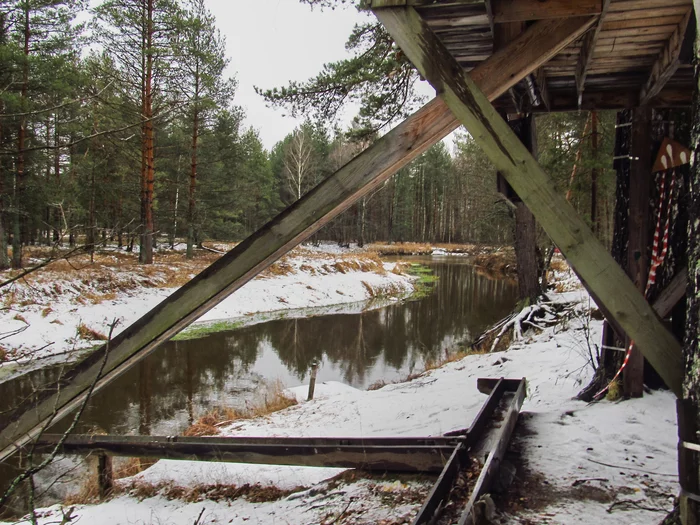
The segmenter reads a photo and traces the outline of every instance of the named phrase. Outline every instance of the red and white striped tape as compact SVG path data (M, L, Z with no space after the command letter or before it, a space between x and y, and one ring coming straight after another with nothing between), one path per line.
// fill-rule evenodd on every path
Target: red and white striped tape
M670 232L670 226L675 188L675 179L676 174L674 169L670 174L670 186L668 199L666 199L665 185L668 172L663 172L660 183L659 205L657 217L657 221L654 233L651 264L645 289L644 296L646 298L650 289L656 282L656 274L658 269L664 261L668 252L668 248ZM594 396L594 399L599 399L609 389L611 384L616 381L627 365L634 347L634 341L630 341L626 351L625 357L621 366L609 384ZM661 246L661 250L659 253L659 239L661 231L661 224L666 206L666 218Z

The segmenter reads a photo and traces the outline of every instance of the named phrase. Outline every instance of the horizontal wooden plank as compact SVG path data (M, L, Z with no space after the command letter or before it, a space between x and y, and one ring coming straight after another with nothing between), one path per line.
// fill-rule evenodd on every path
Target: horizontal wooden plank
M601 35L597 42L597 46L611 46L635 44L652 45L652 44L660 46L667 40L667 35L663 33L647 35L617 36L605 36L610 33L601 33Z
M304 443L302 438L297 438L298 443L291 443L283 438L275 440L268 438L261 442L254 442L252 437L240 441L220 439L214 442L201 438L194 440L181 439L173 440L164 437L144 440L134 440L132 436L69 436L60 447L61 453L85 455L92 453L100 453L113 456L158 459L188 460L256 464L291 465L297 466L353 468L374 471L417 472L440 472L456 446L416 445L384 445L368 446L356 438L351 445L335 444ZM40 439L37 451L51 451L62 437L53 435L50 439Z
M627 0L623 1L616 1L611 3L608 11L609 13L623 11L628 11L642 9L650 9L662 7L679 6L692 6L692 1L686 0Z
M654 18L644 18L628 20L607 21L607 19L603 22L602 31L610 31L620 29L629 29L638 28L640 29L667 26L676 26L681 20L683 16L680 15L676 16L669 16Z
M623 89L617 88L604 91L585 91L582 98L581 109L586 110L618 110L636 107L638 103L639 89ZM690 107L692 99L692 87L688 89L680 89L666 88L649 102L648 106L661 108ZM564 92L555 90L550 87L550 97L551 111L576 111L578 107L577 97L568 89ZM532 110L540 111L539 107Z
M664 41L658 41L647 43L638 42L626 44L618 43L611 44L603 43L599 41L594 50L594 55L617 56L628 56L649 55L655 56L661 49Z
M574 2L570 0L491 0L492 11L495 23L502 23L526 21L541 19L562 18L579 16L596 15L601 14L602 0L578 0Z
M605 18L605 22L626 20L647 19L654 19L664 17L672 17L676 16L681 17L685 15L689 7L686 5L681 5L677 6L673 6L660 8L649 8L634 10L628 10L613 12L608 12ZM611 6L615 4L612 2Z
M677 26L677 24L669 24L665 25L648 27L622 28L606 30L602 30L600 34L600 38L611 38L632 36L641 37L649 35L664 35L663 38L667 38Z
M460 16L456 16L444 18L437 18L426 21L431 28L444 28L448 27L450 28L474 25L472 26L486 26L489 22L488 14L479 14L481 15Z

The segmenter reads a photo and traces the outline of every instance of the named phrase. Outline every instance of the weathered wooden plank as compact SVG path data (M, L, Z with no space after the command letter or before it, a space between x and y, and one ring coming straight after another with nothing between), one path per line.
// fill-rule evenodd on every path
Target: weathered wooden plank
M491 0L492 9L495 23L520 22L541 19L599 15L602 10L602 0L578 0L574 2L567 0Z
M622 1L617 1L611 4L608 12L629 11L638 9L642 9L662 7L679 6L684 5L689 6L693 4L688 0L626 0Z
M658 56L651 70L649 78L640 93L640 105L644 105L661 90L677 70L680 63L679 59L689 20L692 12L692 8L686 10L686 12L681 21L668 40Z
M692 7L685 5L679 5L677 6L668 6L652 8L647 8L635 10L613 11L609 11L606 17L606 21L636 20L637 19L652 19L664 17L683 17Z
M461 464L465 460L466 452L465 447L461 444L454 449L452 454L426 499L424 503L413 522L413 525L421 525L426 523L430 523L436 512L448 498L455 481L460 470Z
M575 73L576 83L576 90L579 102L580 103L585 86L585 83L589 68L593 58L593 51L596 46L599 35L603 28L603 22L609 8L610 0L604 0L603 3L600 16L593 31L591 31L584 37L579 55Z
M687 268L684 266L654 301L653 306L661 318L667 317L671 312L675 306L685 295L687 287Z
M602 30L609 31L623 29L629 29L638 28L642 29L655 27L668 26L677 26L680 22L682 18L682 15L678 15L674 16L667 16L655 18L648 18L625 20L612 21L608 22L607 20L603 22Z
M600 38L611 38L627 36L664 35L664 38L667 38L678 24L666 24L668 25L663 25L643 27L609 29L604 29L601 31Z
M636 107L638 103L638 92L634 89L619 89L623 85L615 86L615 79L613 78L610 85L611 90L605 91L607 86L602 86L601 91L590 91L584 92L582 101L580 105L581 109L589 110L598 109L617 110ZM647 105L653 107L690 107L692 99L692 88L684 89L666 88ZM550 87L550 97L551 111L575 111L579 105L576 97L567 91L565 92L555 90ZM548 76L553 76L548 70ZM533 109L538 112L538 107Z
M485 493L489 492L498 474L501 463L505 455L523 403L526 395L526 382L523 378L510 404L501 424L495 447L490 452L474 485L471 495L457 525L470 525L476 522L474 518L474 508L476 503Z
M598 41L598 47L614 47L619 45L638 44L636 43L647 44L652 44L660 46L667 40L667 35L665 34L614 36L614 33L600 33Z
M660 50L663 41L657 41L644 44L639 42L627 44L613 43L615 44L603 44L599 42L594 51L594 58L602 58L614 56L617 57L632 57L642 55L656 55Z
M644 354L674 393L680 396L683 372L680 345L662 323L650 306L573 208L556 190L551 180L468 76L462 72L440 42L412 8L395 8L375 11L376 15L406 55L433 86L489 157L497 169L504 174L509 182L571 264L596 293L624 329L636 342Z
M224 299L355 202L378 187L394 173L455 129L459 123L441 99L435 99L380 139L373 145L299 200L117 336L110 344L97 351L67 372L57 394L46 394L21 413L19 417L0 431L0 461L6 459L21 445L35 438L49 419L58 420L80 405L87 390L94 381L104 356L108 354L104 374L94 387L99 390L149 354L161 344ZM591 18L572 20L550 20L537 22L510 45L477 67L470 75L489 97L496 98L559 52L591 25Z
M377 9L387 7L407 6L440 8L458 6L483 5L485 0L372 0L369 2L364 3L373 9Z
M97 452L102 455L159 459L191 460L240 463L355 468L369 470L407 472L440 472L458 443L451 446L417 445L381 445L369 446L357 438L349 445L338 443L327 444L291 443L283 438L277 438L277 443L263 442L259 443L220 439L215 442L202 438L191 440L182 439L172 440L162 437L157 440L132 440L133 436L69 436L60 447L61 453L84 455ZM39 442L39 451L55 447L61 436L52 436Z
M280 446L293 445L312 447L340 447L344 446L361 447L432 447L452 449L459 443L467 439L463 436L457 435L449 437L443 436L409 437L405 436L395 437L320 437L316 436L308 437L233 436L222 437L218 436L201 436L197 437L177 436L123 435L91 435L70 435L69 442L71 446L81 446L97 448L105 444L110 444L126 447L131 446L138 447L143 445L166 446L171 443L176 443L199 446L233 445L238 446L253 445L251 446L268 445ZM52 449L59 441L62 435L52 434L44 434L37 442L37 446Z

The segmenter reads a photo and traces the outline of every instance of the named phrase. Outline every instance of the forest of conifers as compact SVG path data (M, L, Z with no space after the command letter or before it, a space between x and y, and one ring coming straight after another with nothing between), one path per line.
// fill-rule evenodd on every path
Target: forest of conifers
M131 251L138 246L142 263L152 262L154 244L187 242L189 256L196 245L210 239L234 241L243 239L371 143L371 138L356 142L340 129L328 129L309 119L267 152L254 127L244 127L245 108L236 105L236 80L225 76L229 65L223 40L202 0L106 0L90 10L79 0L0 0L0 268L22 267L22 247L36 244L95 247L105 243ZM387 241L511 243L513 236L512 209L496 189L496 172L466 132L451 139L451 147L441 142L318 233L316 237L345 243ZM591 183L596 179L597 212L594 227L607 242L613 215L614 177L611 162L614 132L614 114L580 112L576 114L544 115L537 118L539 160L582 214L591 219Z

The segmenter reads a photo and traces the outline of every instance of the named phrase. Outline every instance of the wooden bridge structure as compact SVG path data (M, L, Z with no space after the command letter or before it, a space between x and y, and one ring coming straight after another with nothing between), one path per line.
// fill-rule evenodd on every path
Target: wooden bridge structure
M635 182L648 179L651 167L648 136L650 108L689 107L693 93L692 43L697 23L691 0L365 0L368 5L415 67L436 89L436 97L284 211L100 349L70 369L56 386L19 409L17 417L0 432L0 457L5 458L41 434L50 424L76 408L89 393L100 389L338 215L462 124L492 161L581 278L611 322L636 343L641 355L653 366L673 392L680 397L683 374L682 347L641 293L640 284L647 269L644 216L648 215L649 185ZM552 181L504 119L501 114L552 111L576 111L580 109L633 109L632 192L629 201L639 203L630 212L630 225L640 256L631 258L627 269L619 266L572 207L555 189ZM685 491L697 494L697 454L681 448L680 466L690 465L682 475Z

